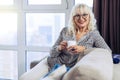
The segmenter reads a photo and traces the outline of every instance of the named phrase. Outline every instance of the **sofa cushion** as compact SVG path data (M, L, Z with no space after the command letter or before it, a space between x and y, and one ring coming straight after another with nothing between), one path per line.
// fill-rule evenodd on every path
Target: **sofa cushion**
M43 80L61 80L62 77L66 71L66 67L67 66L63 65L59 67L49 74L49 75L42 79Z
M85 53L86 55L70 70L64 75L63 80L112 80L113 70L113 66L112 57L111 53L107 50L98 48L92 48L94 49L86 50Z
M114 71L113 76L113 80L120 80L120 64L114 64Z
M48 69L49 67L47 63L47 58L44 58L43 60L30 70L22 75L23 76L20 76L19 80L38 80L46 74L48 73Z

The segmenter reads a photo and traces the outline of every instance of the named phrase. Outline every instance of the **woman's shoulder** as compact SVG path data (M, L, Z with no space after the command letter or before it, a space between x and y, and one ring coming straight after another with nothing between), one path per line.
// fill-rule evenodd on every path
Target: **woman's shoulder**
M68 31L68 27L63 27L61 31L62 33L66 33Z
M90 31L89 35L90 35L97 38L99 35L100 37L100 32L96 29L91 31Z
M99 34L99 31L97 29L95 29L89 32L92 34Z
M62 30L64 31L68 30L68 27L63 27Z

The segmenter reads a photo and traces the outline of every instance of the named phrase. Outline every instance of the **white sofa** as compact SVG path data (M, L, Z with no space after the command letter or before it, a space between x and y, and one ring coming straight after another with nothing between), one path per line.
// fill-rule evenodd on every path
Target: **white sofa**
M118 64L114 64L114 67L113 70L114 68L113 73L113 80L120 80L120 63Z
M118 64L114 64L113 66L112 56L111 53L107 50L98 48L95 48L87 50L84 52L85 55L76 65L67 72L66 72L64 68L66 67L61 67L60 70L62 70L62 74L64 75L61 80L120 80L119 73L120 75L120 68ZM24 73L19 79L20 80L40 80L40 78L44 76L48 71L47 69L48 67L47 63L47 59L45 59L43 60L28 72ZM56 80L56 77L60 77L63 75L59 75L57 71L53 73L57 75L54 76L53 74L47 77L50 77L49 80ZM46 80L49 78L45 79Z

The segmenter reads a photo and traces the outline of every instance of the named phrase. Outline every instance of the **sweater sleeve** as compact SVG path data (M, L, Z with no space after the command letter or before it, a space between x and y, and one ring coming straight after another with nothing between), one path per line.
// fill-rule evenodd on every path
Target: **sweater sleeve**
M64 35L66 31L66 27L62 29L58 38L54 45L52 47L50 51L50 55L51 57L55 57L60 56L58 55L62 52L60 51L58 51L58 47L61 41L63 41L63 35Z
M93 35L95 36L93 36L94 40L94 45L95 47L100 48L106 49L111 52L113 52L111 50L103 38L97 30L96 29Z

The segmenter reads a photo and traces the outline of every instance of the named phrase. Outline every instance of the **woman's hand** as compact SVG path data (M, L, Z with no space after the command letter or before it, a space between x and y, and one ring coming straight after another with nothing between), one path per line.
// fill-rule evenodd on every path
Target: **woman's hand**
M58 46L58 50L60 51L63 50L67 50L67 41L63 41L59 43L61 44Z
M75 54L77 54L84 51L85 49L85 47L84 46L80 46L74 45L67 48L67 49L70 53Z

